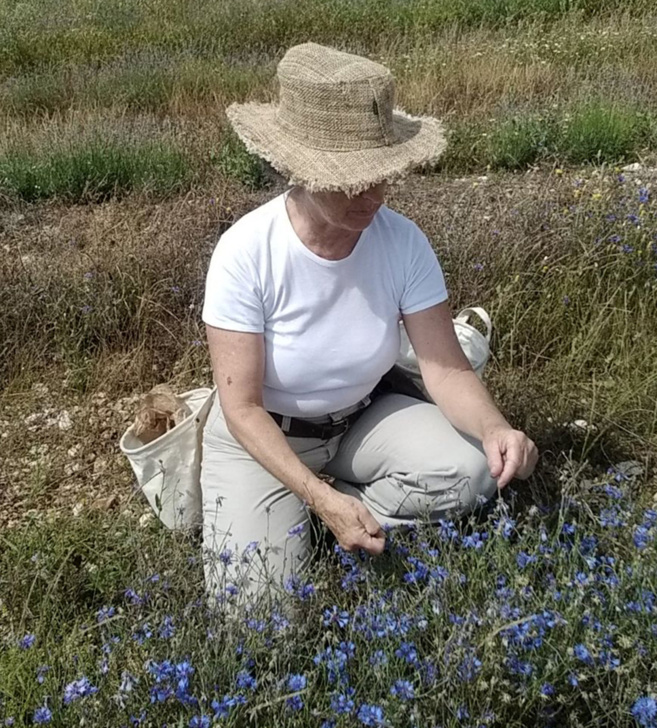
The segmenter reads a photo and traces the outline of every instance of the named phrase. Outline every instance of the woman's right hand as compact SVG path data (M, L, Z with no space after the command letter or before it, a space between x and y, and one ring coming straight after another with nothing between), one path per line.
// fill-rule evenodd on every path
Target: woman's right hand
M331 489L320 502L316 504L314 510L335 536L340 546L347 551L355 551L361 548L371 555L378 555L383 552L385 544L385 536L380 525L365 506L353 496L343 494Z

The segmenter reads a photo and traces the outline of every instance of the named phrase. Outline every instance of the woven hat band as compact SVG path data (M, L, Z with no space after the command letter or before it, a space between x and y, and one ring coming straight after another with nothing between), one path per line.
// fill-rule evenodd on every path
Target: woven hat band
M393 121L393 114L395 90L392 75L385 77L373 77L355 81L345 81L329 83L301 83L279 76L280 88L277 121L282 128L305 146L323 151L355 151L392 145L397 141Z

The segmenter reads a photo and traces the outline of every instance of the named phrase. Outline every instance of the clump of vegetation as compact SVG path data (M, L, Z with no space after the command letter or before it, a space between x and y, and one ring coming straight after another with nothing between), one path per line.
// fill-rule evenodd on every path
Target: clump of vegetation
M388 533L385 553L376 559L339 550L321 554L310 573L292 577L266 602L253 603L228 581L215 604L204 597L200 550L193 540L150 526L140 528L127 516L98 520L87 518L25 527L3 536L0 569L4 626L0 632L0 716L7 725L160 725L163 721L191 728L247 725L250 721L287 726L320 726L495 725L654 725L655 697L647 678L657 656L654 637L657 582L653 567L657 512L640 507L630 496L633 475L612 470L586 486L567 478L565 500L550 507L546 503L517 519L502 499L485 514L461 524L445 519L434 526ZM260 558L257 546L239 554L227 548L219 555L223 564L241 558L243 571Z

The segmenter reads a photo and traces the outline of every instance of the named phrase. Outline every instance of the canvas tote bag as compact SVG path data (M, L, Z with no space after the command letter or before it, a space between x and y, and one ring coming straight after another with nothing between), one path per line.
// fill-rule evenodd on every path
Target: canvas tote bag
M477 375L481 379L487 362L490 356L490 343L492 332L492 322L487 312L481 307L464 308L453 321L457 337L462 348ZM400 321L401 346L396 364L413 382L425 395L429 401L432 401L423 383L416 355L402 321ZM468 322L473 315L479 317L483 322L486 328L486 335L482 333Z
M179 395L193 411L191 415L164 434L147 444L143 444L134 433L134 425L130 426L120 440L120 449L128 458L140 489L157 515L168 529L186 529L198 526L202 521L202 498L200 484L200 475L203 431L217 387L195 389Z

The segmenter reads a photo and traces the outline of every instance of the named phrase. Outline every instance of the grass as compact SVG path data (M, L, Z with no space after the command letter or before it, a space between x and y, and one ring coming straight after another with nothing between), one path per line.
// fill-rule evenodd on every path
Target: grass
M223 110L234 101L275 99L275 66L288 46L309 39L368 54L389 66L398 80L398 102L410 112L443 116L453 141L439 169L452 173L523 168L539 163L631 162L653 157L657 132L657 65L652 62L656 19L651 4L638 0L629 3L540 0L441 2L382 0L310 0L301 9L286 0L274 2L181 3L177 0L159 0L148 6L132 2L97 6L76 0L59 3L43 1L37 6L4 4L0 10L3 43L0 52L0 119L18 150L0 144L0 192L7 200L33 199L37 196L77 200L140 189L160 197L242 175L248 188L261 183L262 177L227 132ZM78 129L103 127L110 118L123 127L142 162L134 171L120 156L122 140L100 145L88 135L79 138ZM40 162L23 147L49 148ZM186 130L182 139L172 139L171 128ZM170 160L159 146L172 147Z

